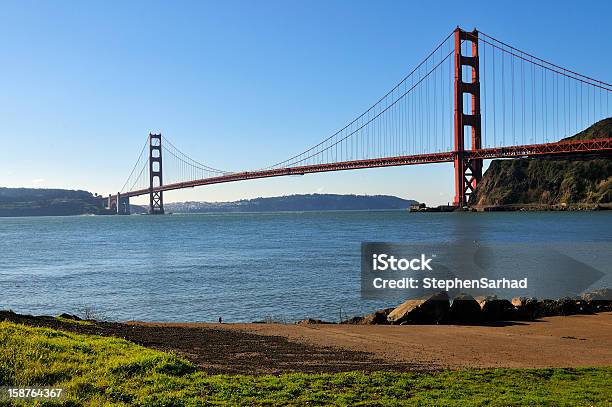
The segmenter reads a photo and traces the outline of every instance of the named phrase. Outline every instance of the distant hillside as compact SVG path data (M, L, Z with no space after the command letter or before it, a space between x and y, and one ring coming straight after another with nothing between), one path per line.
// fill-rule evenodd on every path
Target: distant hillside
M307 195L295 195L278 197L260 198L230 202L199 202L165 203L166 212L183 213L226 212L261 212L284 211L307 211L330 210L371 210L394 209L405 209L417 201L403 199L393 196L381 195L369 196L325 194L311 194Z
M588 160L566 159L533 159L493 160L471 198L469 204L477 206L530 205L555 205L608 204L612 203L612 158L597 158ZM566 140L578 139L583 140L612 137L612 118L607 118Z
M52 189L12 188L4 188L0 187L0 217L19 216L47 216L70 215L95 214L105 214L109 212L104 208L104 202L101 197L97 197L86 191L76 190Z

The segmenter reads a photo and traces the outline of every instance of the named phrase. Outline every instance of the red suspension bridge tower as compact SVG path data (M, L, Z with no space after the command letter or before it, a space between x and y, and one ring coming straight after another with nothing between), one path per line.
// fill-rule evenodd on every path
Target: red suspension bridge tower
M149 133L149 195L150 199L149 214L164 214L163 197L163 191L155 190L156 187L160 187L163 185L162 170L162 138L161 134L155 134Z
M474 192L476 186L482 177L482 159L467 158L465 152L465 139L466 127L471 127L471 150L481 150L481 123L480 100L480 83L478 45L478 31L466 32L457 27L454 33L455 52L454 99L454 144L455 156L454 160L455 180L455 191L454 206L463 207L467 206L470 194ZM461 43L471 43L471 55L462 55ZM464 82L464 67L468 67L471 73L469 82ZM471 95L471 106L464 106L464 97L467 94ZM471 107L470 112L465 114L465 107Z

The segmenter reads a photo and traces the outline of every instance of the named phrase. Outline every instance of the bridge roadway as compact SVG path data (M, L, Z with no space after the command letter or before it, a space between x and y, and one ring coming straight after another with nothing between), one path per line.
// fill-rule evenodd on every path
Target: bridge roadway
M188 188L199 186L245 180L323 172L337 171L366 168L372 168L449 162L453 162L457 153L453 151L447 152L390 157L301 166L253 171L230 173L214 177L182 182L166 184L152 189L146 188L123 193L121 197L128 198L156 192ZM541 144L526 145L468 150L464 151L464 158L471 159L520 158L555 156L576 156L607 155L612 154L612 138L605 139L579 140ZM111 197L116 199L116 194Z

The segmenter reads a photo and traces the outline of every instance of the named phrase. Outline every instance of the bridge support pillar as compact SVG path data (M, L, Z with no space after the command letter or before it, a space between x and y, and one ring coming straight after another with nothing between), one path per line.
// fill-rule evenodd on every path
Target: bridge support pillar
M129 197L120 196L122 195L119 191L115 196L109 194L106 208L110 210L114 213L120 215L130 215L130 208Z
M163 186L162 167L162 157L161 134L155 134L149 133L149 174L150 182L149 193L150 197L149 214L155 215L158 214L164 214L163 197L163 191L156 191L155 188Z
M119 215L129 215L130 213L130 208L129 197L123 197L118 191L116 200L117 199L116 203L117 213Z
M454 161L455 179L455 192L454 205L458 207L466 207L469 203L469 199L482 177L482 159L465 159L465 127L471 127L471 150L477 150L481 148L481 124L480 101L479 61L478 46L478 31L467 32L457 28L454 33L455 43L455 50L454 113L454 143L455 157ZM471 45L471 55L463 55L461 48L463 41ZM464 67L468 67L471 72L471 78L464 82ZM464 97L467 93L471 95L471 103L464 107ZM465 113L464 108L468 108L469 112Z
M110 194L109 193L107 204L107 209L111 210L113 212L117 212L117 197Z

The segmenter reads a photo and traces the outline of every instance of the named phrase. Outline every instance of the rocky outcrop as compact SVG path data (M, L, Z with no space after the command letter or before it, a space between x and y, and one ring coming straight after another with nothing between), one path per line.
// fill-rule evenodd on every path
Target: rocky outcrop
M553 160L531 159L493 160L470 198L470 205L477 208L498 207L507 207L520 206L526 208L589 208L608 207L612 202L612 160L606 157L586 160L577 160L565 159ZM581 140L612 137L612 118L607 118L595 124L584 131L566 140L579 139Z
M366 325L377 325L438 324L442 323L457 324L504 321L526 321L544 317L594 313L612 311L612 289L601 289L595 291L582 294L580 298L563 298L555 300L523 297L515 297L510 301L492 296L474 298L467 294L459 294L450 302L447 294L443 292L424 298L408 300L394 308L385 308L365 316L357 316L341 322L343 324ZM319 320L308 319L297 322L299 324L319 324L330 323Z
M389 323L396 325L412 323L421 324L435 324L440 323L447 319L450 307L449 297L444 291L426 298L410 300L406 301L391 311L387 317Z

